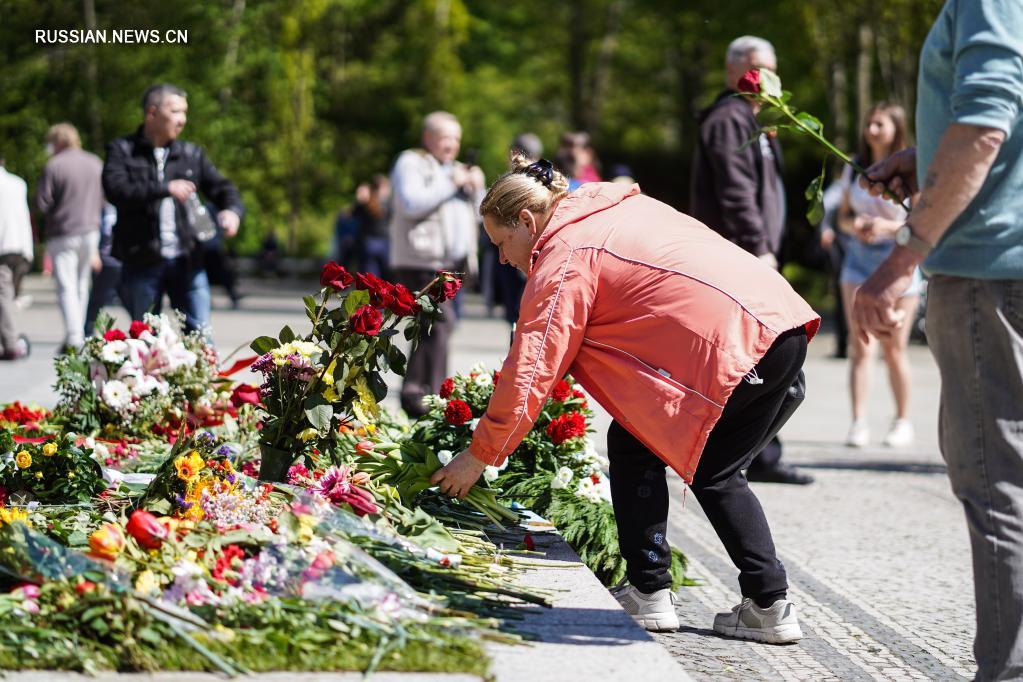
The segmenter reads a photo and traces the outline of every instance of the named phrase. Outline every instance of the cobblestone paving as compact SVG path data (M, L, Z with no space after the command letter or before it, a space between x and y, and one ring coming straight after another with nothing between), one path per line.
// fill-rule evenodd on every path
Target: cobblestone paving
M942 473L883 473L821 468L815 485L804 488L758 484L755 488L772 523L776 544L789 576L790 598L797 604L805 639L797 645L775 646L735 641L716 636L710 629L714 611L725 611L739 601L735 570L692 496L672 512L669 538L692 559L690 575L700 581L699 587L683 588L679 612L683 627L678 633L658 634L657 638L696 679L918 680L957 679L972 677L973 606L968 544L962 514ZM801 456L804 465L813 464L809 456Z

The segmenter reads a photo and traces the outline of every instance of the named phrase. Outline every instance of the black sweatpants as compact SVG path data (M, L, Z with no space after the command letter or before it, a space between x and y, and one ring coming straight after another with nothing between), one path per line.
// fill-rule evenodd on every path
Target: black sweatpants
M804 328L782 333L755 368L734 390L709 437L690 487L740 573L739 583L742 596L753 598L760 606L767 606L786 595L787 583L783 565L777 557L767 519L743 472L755 455L773 438L803 400L805 385L801 368L806 357L807 339ZM664 463L615 421L608 430L611 492L619 535L620 550L627 563L627 580L641 592L648 593L670 586L670 550L666 538L669 497Z

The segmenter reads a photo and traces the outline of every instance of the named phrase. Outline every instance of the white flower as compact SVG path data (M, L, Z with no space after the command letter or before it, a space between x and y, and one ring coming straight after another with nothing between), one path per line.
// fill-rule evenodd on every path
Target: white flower
M118 410L128 405L131 400L131 393L127 385L117 379L106 382L103 386L102 393L103 400L111 409Z
M446 466L453 458L453 453L449 450L441 450L437 452L437 456L442 466Z
M423 402L430 410L438 409L443 410L447 405L448 401L435 394L424 395Z
M571 469L567 467L561 467L551 482L551 487L554 489L565 489L571 481L574 475Z
M144 375L137 377L135 384L132 389L135 394L141 396L147 396L154 392L162 394L166 394L169 389L167 383L150 375Z
M485 363L481 361L472 366L469 371L471 375L471 373L477 373L481 374L488 373Z
M585 477L580 480L576 495L585 499L593 503L597 503L601 501L601 494L599 489L589 477Z
M488 482L492 482L496 480L500 474L500 470L496 467L492 466L488 466L484 468L483 476L484 480Z
M115 340L106 343L102 348L101 353L101 357L103 361L113 364L120 364L128 357L128 345L123 340Z
M482 387L489 387L493 385L493 380L492 376L488 373L481 373L476 376L473 380L476 385Z

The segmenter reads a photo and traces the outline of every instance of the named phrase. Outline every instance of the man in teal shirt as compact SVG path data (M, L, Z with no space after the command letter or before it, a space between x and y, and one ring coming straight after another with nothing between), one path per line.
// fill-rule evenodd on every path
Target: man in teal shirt
M942 377L940 440L953 490L964 506L972 544L978 627L974 645L978 680L1023 679L1023 159L1023 0L948 0L928 35L921 53L916 113L918 148L899 153L867 170L867 179L860 180L879 196L885 189L900 198L916 195L912 212L895 237L899 246L858 292L853 311L861 329L882 337L905 323L894 304L919 263L930 277L926 333Z

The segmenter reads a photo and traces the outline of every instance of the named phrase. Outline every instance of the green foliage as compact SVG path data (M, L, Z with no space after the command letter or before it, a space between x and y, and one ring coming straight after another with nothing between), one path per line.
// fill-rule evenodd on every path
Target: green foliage
M106 143L140 124L139 98L147 85L164 80L178 84L189 92L189 121L183 137L205 145L216 165L241 188L248 212L238 239L240 252L252 252L272 230L291 253L325 254L336 214L350 202L355 186L375 172L386 171L400 150L418 144L421 117L439 107L456 113L464 124L463 150L474 149L489 179L505 170L507 147L513 136L528 129L539 134L552 157L562 130L588 129L605 165L628 162L646 191L685 210L697 112L723 88L725 46L736 36L751 33L764 36L777 46L781 78L806 110L814 112L844 146L857 138L860 89L872 100L893 99L911 108L919 47L943 0L891 0L878 6L827 0L809 0L786 9L757 0L576 0L570 3L497 3L478 0L265 0L261 2L182 0L173 3L93 1L97 29L130 27L188 30L188 45L36 44L35 30L87 26L82 2L0 0L0 69L5 75L0 101L0 150L10 170L34 183L45 161L43 135L50 124L67 119L80 129L86 149L102 154ZM805 142L793 141L785 150L792 216L800 214L801 189L817 174L817 155ZM861 53L866 56L868 82L857 83ZM860 46L863 30L870 31L866 49Z

